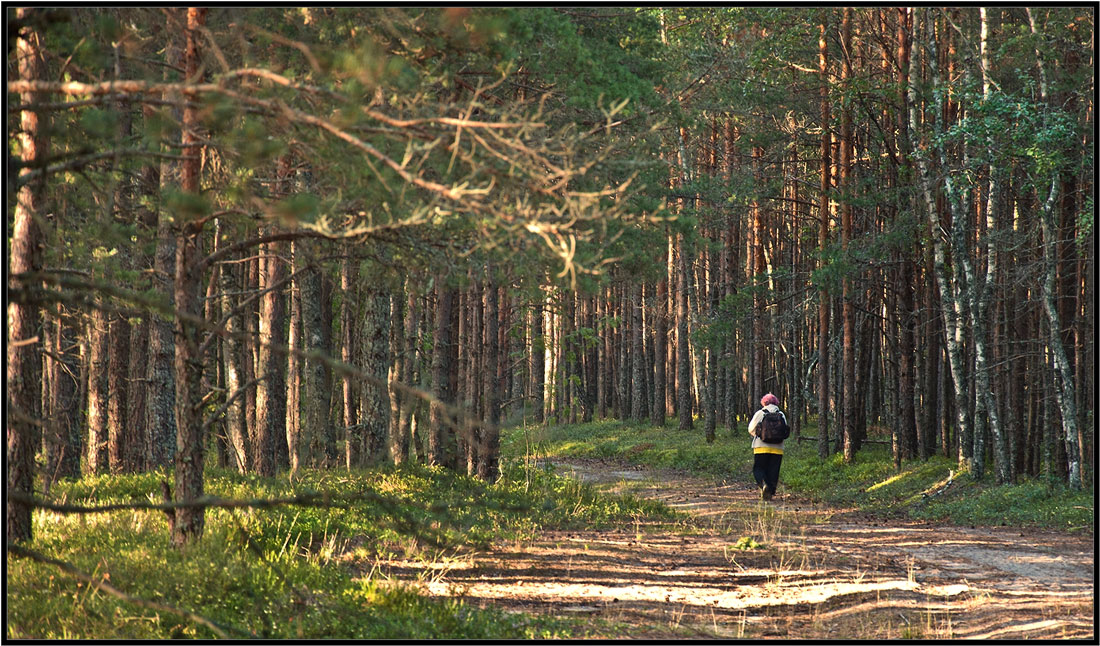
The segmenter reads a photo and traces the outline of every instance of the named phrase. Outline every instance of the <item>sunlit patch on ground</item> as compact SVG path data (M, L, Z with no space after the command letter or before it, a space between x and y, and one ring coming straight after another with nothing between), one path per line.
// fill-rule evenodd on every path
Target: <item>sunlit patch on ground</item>
M1011 528L975 529L870 519L781 496L775 504L761 502L747 483L718 483L673 472L657 472L594 461L572 460L560 469L612 491L657 499L692 516L683 532L613 531L546 532L533 543L497 545L492 551L445 563L378 562L378 571L401 581L412 581L427 594L518 611L598 618L632 625L647 635L733 637L852 638L1089 639L1096 633L1092 622L1094 554L1090 538ZM739 541L758 548L736 549Z

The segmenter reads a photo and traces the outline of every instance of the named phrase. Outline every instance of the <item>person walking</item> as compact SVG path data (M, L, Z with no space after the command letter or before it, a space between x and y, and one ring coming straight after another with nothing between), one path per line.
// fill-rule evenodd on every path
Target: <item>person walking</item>
M762 397L760 401L762 408L753 415L748 426L748 433L753 437L752 446L754 457L753 475L763 500L770 500L776 491L783 454L783 439L777 442L767 442L763 441L765 416L769 425L778 426L780 421L785 433L790 434L785 416L778 406L778 398L770 392Z

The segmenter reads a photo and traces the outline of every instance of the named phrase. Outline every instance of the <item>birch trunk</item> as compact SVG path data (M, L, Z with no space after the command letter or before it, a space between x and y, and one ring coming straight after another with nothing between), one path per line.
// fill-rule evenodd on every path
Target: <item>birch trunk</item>
M1073 489L1082 489L1082 481L1077 422L1076 397L1076 386L1072 369L1063 341L1061 320L1055 300L1055 287L1057 231L1054 221L1053 213L1058 192L1059 178L1055 175L1051 178L1047 196L1040 209L1040 218L1043 244L1044 270L1042 289L1043 307L1047 316L1051 351L1055 369L1055 395L1061 418L1068 465L1068 482ZM1041 52L1037 49L1036 54L1040 77L1040 92L1043 105L1048 103L1048 86ZM1032 34L1038 38L1038 32L1034 17L1028 8L1027 13Z

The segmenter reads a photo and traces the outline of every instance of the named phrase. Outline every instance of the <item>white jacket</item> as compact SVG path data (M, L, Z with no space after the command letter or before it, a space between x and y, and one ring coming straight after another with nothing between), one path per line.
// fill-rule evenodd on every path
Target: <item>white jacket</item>
M783 444L782 442L776 444L766 443L756 436L755 429L761 422L766 411L769 412L779 412L783 417L785 424L786 422L785 414L774 404L770 404L757 411L751 419L748 426L748 432L753 438L752 449L763 448L769 448L782 450Z

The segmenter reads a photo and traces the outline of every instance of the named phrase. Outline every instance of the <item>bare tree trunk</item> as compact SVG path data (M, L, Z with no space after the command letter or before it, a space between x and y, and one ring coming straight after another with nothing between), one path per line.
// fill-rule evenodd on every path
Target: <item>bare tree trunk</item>
M203 485L204 449L200 386L203 366L199 350L199 330L194 323L181 316L176 321L174 370L176 382L177 453L175 459L175 495L177 500L188 501L203 497ZM201 276L202 238L201 225L187 221L187 216L177 212L176 271L173 291L176 311L184 315L202 317L201 291ZM198 108L188 105L184 110L182 142L186 150L182 168L181 190L197 196L200 192L198 134ZM172 525L172 541L177 547L202 537L205 509L200 508L176 508ZM198 31L204 24L207 9L189 8L187 12L187 34L185 56L185 68L188 78L195 78L199 70Z
M329 409L329 398L325 385L324 364L317 359L309 358L302 361L301 400L301 414L299 445L302 467L319 468L325 466L327 453L326 431ZM322 308L327 306L322 293L322 277L319 269L314 265L302 274L298 282L301 307L301 337L302 349L309 355L324 352ZM304 239L294 242L297 252L295 260L298 268L314 264L315 248ZM373 365L366 367L373 373ZM379 415L383 411L372 411Z
M828 128L830 120L829 85L827 77L828 58L827 39L827 21L823 21L820 27L819 48L819 69L821 78L820 103L822 132L820 151L819 240L819 249L822 253L828 245L829 231L829 204L831 157L831 136ZM818 334L818 455L823 460L827 458L829 451L829 419L830 415L829 396L829 331L830 307L828 289L823 286L819 289ZM823 253L819 265L824 268L827 261Z
M1068 467L1068 484L1077 490L1082 488L1081 464L1078 438L1076 401L1077 397L1073 371L1062 338L1062 325L1055 298L1055 280L1057 229L1054 223L1053 212L1057 197L1059 179L1056 175L1051 178L1047 196L1040 208L1040 220L1043 239L1044 277L1042 288L1043 308L1047 315L1050 341L1050 347L1055 369L1055 395L1061 417ZM1045 105L1048 100L1048 86L1041 52L1037 50L1036 54L1040 75L1041 100ZM1032 34L1037 37L1038 31L1034 17L1028 8L1027 13Z
M986 330L990 316L990 294L995 285L998 268L998 252L995 233L997 225L1003 181L1003 171L994 164L990 164L986 211L986 232L987 266L984 281L976 287L977 291L972 304L973 331L976 356L976 386L984 402L992 436L996 479L999 484L1009 483L1012 479L1011 466L998 409L999 405L992 387L989 374L990 352L986 343ZM983 96L988 101L992 95L991 66L988 51L988 24L986 7L980 9L981 23L981 36L980 47L982 60ZM991 136L987 146L991 158L995 151L995 145Z
M531 337L531 373L532 387L531 400L533 409L534 421L541 424L544 420L545 380L545 361L546 343L544 334L543 307L544 301L540 299L534 305L529 317L529 326Z
M107 418L108 464L112 473L131 472L135 470L134 460L131 454L133 443L132 426L127 408L129 400L129 385L131 326L126 316L113 314L109 316L107 331L108 345L107 389L108 393ZM115 216L115 222L124 223L132 221L133 217L131 197L133 193L129 178L125 177L116 182L112 200L114 213L109 213L107 217ZM132 131L132 120L129 102L120 99L115 105L119 116L116 132L120 141L128 141ZM121 59L117 43L114 48L114 75L116 79L122 77ZM133 269L133 253L126 253L120 262L123 269Z
M453 403L455 385L452 380L452 357L453 331L452 320L454 316L456 293L454 289L439 284L437 288L437 304L434 331L434 343L432 365L432 385L435 396L440 402ZM458 457L454 426L448 421L449 416L439 402L432 402L431 406L428 451L429 463L453 468L457 467Z
M278 289L273 289L261 295L260 302L256 372L258 380L256 391L255 414L255 427L251 434L253 438L252 471L262 476L269 477L276 474L276 441L285 441L285 406L280 405L285 396L285 383L278 355L272 349L271 345L280 341L283 315L281 297ZM279 257L280 243L270 242L262 246L259 274L259 288L265 291L280 281L282 272L281 265L283 261Z
M668 281L666 277L658 281L656 303L654 310L654 335L653 339L654 353L654 396L650 419L651 424L663 427L666 422L666 401L667 393L666 382L667 378L666 374L668 321L666 314L668 295Z
M501 418L500 411L500 391L501 375L500 364L501 356L499 342L499 288L490 268L487 272L489 276L485 291L485 365L483 370L485 381L484 390L486 411L485 418L488 424L482 431L481 444L478 451L477 476L487 482L495 482L499 475L499 448L500 444L499 427Z
M241 341L235 336L242 331L241 313L235 311L238 302L231 295L240 289L239 271L236 264L224 264L220 270L221 296L221 317L228 317L225 326L226 333L223 350L223 355L226 395L227 399L235 397L227 408L225 425L232 466L240 473L246 473L249 465L249 451L244 398L238 394L245 382L243 378L243 350Z
M954 388L956 417L960 439L959 464L962 469L970 469L970 451L967 445L972 435L967 409L964 404L967 400L967 382L961 344L961 306L959 298L952 298L952 293L959 291L958 279L949 279L946 272L945 250L940 232L941 226L939 211L932 196L930 160L924 150L917 141L912 141L910 147L915 153L920 179L920 184L929 220L929 230L932 240L935 274L939 290L945 328L945 340ZM931 34L931 22L927 15L927 9L922 9L920 25L925 31L924 40L930 47L926 62L931 69L934 87L940 85L935 41ZM908 90L909 122L909 136L914 139L919 131L918 104L913 76L910 72ZM937 137L944 127L939 120L943 113L943 98L938 93L934 109L936 116L935 128ZM961 225L953 228L961 233ZM915 30L918 23L914 20Z
M703 401L705 419L704 426L706 442L711 445L716 440L717 412L718 357L719 344L712 334L706 349L706 378ZM707 275L703 282L707 285L707 320L712 322L716 321L718 304L718 285L714 279L716 267L714 251L710 251L707 255Z
M631 418L636 422L643 422L647 414L643 376L644 354L643 341L642 318L643 299L641 282L636 282L631 288L631 297L629 302L631 325Z
M361 423L364 428L364 447L363 459L365 463L379 464L389 460L389 437L390 403L387 382L390 364L389 351L390 297L384 289L375 285L368 285L364 292L364 314L360 323L361 337L360 343L365 362L363 368L365 372L376 379L376 383L361 382L360 398L362 413Z
M286 436L290 474L296 474L301 467L315 467L308 434L304 439L302 432L302 378L303 370L302 361L297 353L306 349L303 345L303 292L306 288L307 277L300 273L293 281L289 294L289 307L287 344L289 351L287 355L286 394ZM308 261L304 261L304 240L290 242L290 263L289 270L293 275ZM308 431L313 429L307 425Z
M358 308L355 302L355 287L358 281L358 263L346 257L341 261L341 285L342 297L340 309L341 345L340 361L350 365L354 363L356 337L353 332L354 314ZM343 374L341 378L342 400L342 419L344 443L344 458L345 468L350 469L359 467L361 463L361 435L358 431L359 420L357 416L357 398L353 380L349 374ZM347 254L351 250L345 246L344 250Z
M146 382L146 469L153 469L167 465L173 461L176 449L175 434L177 423L175 416L174 350L173 323L154 313L149 336L149 361ZM162 204L158 210L157 217L153 280L154 288L167 299L172 293L172 282L175 275L176 240L171 225L173 214L167 213ZM182 11L172 11L167 18L165 34L165 55L166 69L184 67L183 50L180 39L183 32ZM178 189L181 171L179 162L165 159L160 166L160 195L164 196ZM170 91L164 93L162 98L170 107L175 122L182 121L182 94ZM169 138L179 138L178 132L166 133Z
M841 31L841 81L843 94L840 134L839 186L842 196L840 203L841 219L841 240L842 254L847 255L853 231L852 216L852 133L850 100L846 98L852 75L851 58L852 54L851 19L851 7L845 7L842 14ZM847 463L853 461L856 448L856 386L855 325L851 279L845 276L842 283L841 312L843 327L842 362L842 417L844 444L844 458Z
M74 376L76 369L72 362L65 359L66 349L72 344L71 332L58 305L50 314L46 323L46 337L50 351L45 360L48 388L47 400L48 404L46 433L44 445L46 457L45 470L46 487L62 478L77 478L80 474L80 429L76 380Z
M399 359L402 365L401 372L403 383L412 386L415 382L418 349L418 341L417 330L420 324L420 307L411 281L407 281L407 298L404 322L404 352ZM401 396L402 405L394 440L394 462L400 464L410 459L410 444L412 437L412 423L414 411L418 405L418 401L408 396Z
M39 440L38 420L40 371L39 348L40 313L35 307L13 301L7 304L6 418L7 422L6 471L6 491L34 494L34 459ZM42 197L43 181L24 184L17 193L10 243L8 294L32 287L15 277L23 273L37 272L42 268L43 238L38 221L45 202ZM45 126L39 113L32 110L21 110L18 139L20 160L23 164L20 174L27 173L46 152ZM39 35L30 30L15 40L19 79L36 80L44 77L44 66ZM31 507L8 499L5 512L5 535L7 543L32 539ZM33 104L37 98L33 93L24 93L19 98L23 104ZM15 17L24 19L31 15L31 10L18 8Z
M102 310L96 307L88 315L86 330L88 349L88 357L86 399L87 412L86 467L89 474L100 474L106 472L108 465L108 404L109 400L108 379L109 356L108 315Z
M689 264L685 238L681 234L678 238L679 248L677 256L678 289L676 295L677 337L677 366L676 375L678 402L679 430L691 430L693 426L693 411L690 380L691 374L690 351L688 341L688 292L690 280L688 269Z
M112 316L108 324L108 342L109 352L107 378L107 388L109 395L107 410L108 450L108 463L112 473L131 472L135 470L130 455L132 440L130 436L131 430L126 408L129 387L128 380L130 362L129 358L131 326L125 317Z

